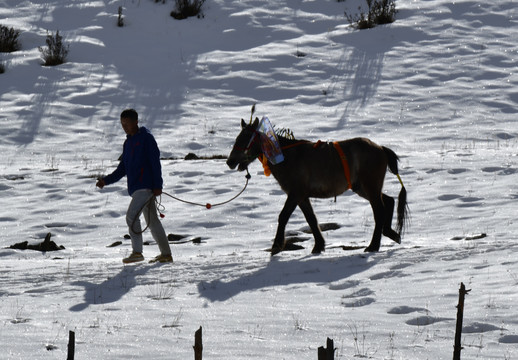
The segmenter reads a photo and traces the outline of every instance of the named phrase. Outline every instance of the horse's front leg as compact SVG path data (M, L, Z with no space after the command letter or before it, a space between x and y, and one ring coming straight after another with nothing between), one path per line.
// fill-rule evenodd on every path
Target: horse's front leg
M284 247L285 237L285 229L288 221L291 215L295 209L297 205L298 200L293 196L288 195L288 197L280 214L278 220L278 226L276 234L273 245L271 250L271 254L274 255L282 251Z
M308 198L299 203L299 206L303 213L312 231L315 240L315 244L312 253L314 254L318 254L325 250L325 241L323 237L315 214L314 213L310 200Z

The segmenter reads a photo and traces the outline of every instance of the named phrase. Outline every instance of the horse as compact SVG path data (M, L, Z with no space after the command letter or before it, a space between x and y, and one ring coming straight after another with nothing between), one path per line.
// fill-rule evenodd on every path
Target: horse
M379 252L382 234L399 244L408 217L407 194L398 172L398 164L399 158L394 151L386 147L378 145L367 138L359 137L332 143L313 142L306 140L298 140L291 136L276 134L276 138L281 149L284 160L276 164L265 157L261 142L261 134L258 130L259 122L257 116L252 123L252 116L248 124L241 118L241 131L237 137L226 163L230 169L247 170L249 164L258 158L262 160L265 170L269 169L287 196L286 202L278 218L278 225L271 251L272 256L284 250L285 241L285 230L288 220L297 206L301 209L316 241L311 253L318 254L325 250L325 243L317 219L310 202L310 198L328 198L335 197L350 189L361 197L369 201L374 214L375 226L371 241L365 252ZM398 198L396 231L391 227L395 202L393 198L381 192L387 167L397 176L401 184L401 188Z

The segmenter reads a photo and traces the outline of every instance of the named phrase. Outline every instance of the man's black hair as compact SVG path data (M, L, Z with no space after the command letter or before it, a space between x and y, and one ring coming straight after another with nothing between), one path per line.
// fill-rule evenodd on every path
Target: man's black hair
M120 116L121 120L123 118L129 118L133 120L138 121L138 113L133 109L127 109L123 111L122 112Z

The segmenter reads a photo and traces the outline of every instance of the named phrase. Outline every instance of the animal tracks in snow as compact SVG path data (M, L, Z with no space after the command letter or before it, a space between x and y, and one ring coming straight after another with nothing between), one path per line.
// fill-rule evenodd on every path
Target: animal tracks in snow
M457 199L462 197L461 195L453 194L444 194L439 196L438 199L442 201L449 201Z
M351 301L343 301L342 304L343 306L348 307L352 307L356 308L357 307L361 307L369 305L375 302L376 301L375 298L371 297L364 297Z
M420 316L407 320L405 323L408 325L420 326L424 326L431 325L435 323L445 321L454 320L453 318L437 317L432 316L428 315L422 315L424 316Z
M342 305L346 307L361 307L369 305L376 301L375 297L370 295L375 295L374 291L368 288L362 288L342 297Z
M481 203L484 199L484 198L472 196L464 196L457 194L444 194L439 196L438 195L438 200L443 201L451 201L456 200L460 201L454 206L459 207L476 207L481 205Z
M463 327L463 333L482 333L492 331L503 331L506 329L487 323L474 322L470 324Z
M408 314L415 312L419 312L426 313L428 310L424 308L420 307L414 307L408 306L402 305L404 306L398 306L390 309L386 312L389 314L401 315Z
M401 271L395 270L391 270L389 271L383 272L370 276L370 280L379 280L391 278L396 277L400 277L409 276Z
M483 233L479 233L481 234L477 234L462 236L456 236L451 238L451 240L457 241L462 240L474 240L481 239L487 237L487 234Z
M491 167L486 167L482 168L483 173L484 172L491 173L495 173L498 175L512 175L518 172L518 169L507 167L493 166L489 166Z
M360 283L360 281L358 280L348 280L338 283L331 284L329 287L330 290L343 290L358 286Z
M466 169L467 168L452 168L454 169L449 169L447 172L450 174L460 174L470 170Z
M437 317L430 315L430 311L428 309L420 307L415 307L407 306L403 305L392 308L387 311L388 314L397 315L405 315L415 313L424 313L424 315L416 316L409 319L404 322L408 325L417 326L424 326L431 325L435 323L445 321L452 320L454 319L443 317Z
M501 337L500 336L499 341L500 343L513 344L518 344L518 335L506 335Z

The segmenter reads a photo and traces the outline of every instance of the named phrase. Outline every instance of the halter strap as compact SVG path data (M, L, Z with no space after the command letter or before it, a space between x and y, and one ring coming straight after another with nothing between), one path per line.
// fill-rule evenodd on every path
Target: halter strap
M347 185L347 189L351 188L350 174L350 170L349 168L347 159L343 151L338 142L334 141L333 144L341 160L344 172L345 177L348 184Z

